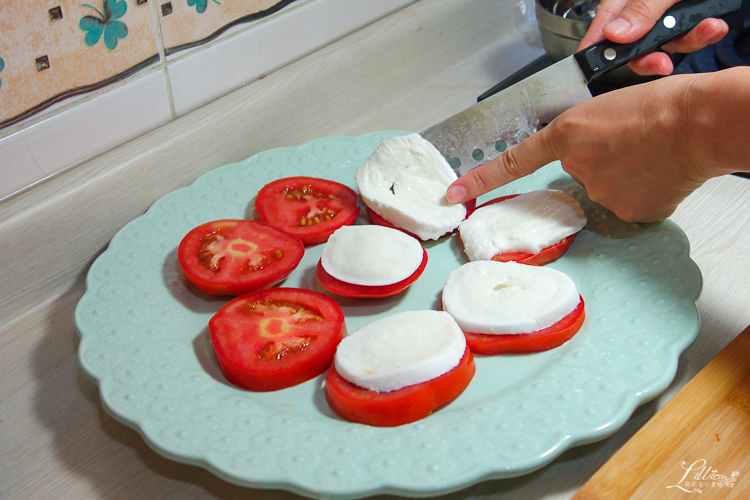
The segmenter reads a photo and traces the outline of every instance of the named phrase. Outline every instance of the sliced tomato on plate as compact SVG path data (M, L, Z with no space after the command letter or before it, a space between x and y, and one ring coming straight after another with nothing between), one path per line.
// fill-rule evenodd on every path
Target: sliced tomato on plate
M535 265L540 266L554 261L561 257L568 249L571 245L577 233L575 233L564 238L558 242L536 253L516 252L507 252L495 255L491 260L503 262L516 262L531 265ZM489 205L501 202L519 196L518 193L497 198L484 203L476 207L476 209Z
M304 254L304 247L299 240L272 226L257 221L225 219L205 223L191 230L182 240L178 248L178 261L187 279L200 290L213 295L238 295L277 284L287 277L299 263Z
M302 383L323 373L332 363L336 348L345 334L344 314L334 300L324 294L310 290L293 288L270 288L249 293L234 299L223 306L209 321L209 332L211 341L222 372L230 383L252 391L275 391Z
M266 185L258 192L255 202L255 208L260 220L279 228L300 239L306 247L307 246L326 242L331 233L342 226L353 224L361 210L357 207L358 194L349 187L334 181L318 178L298 176L279 179Z
M366 206L366 212L370 223L384 226L397 229L419 240L423 240L420 237L398 226L397 226L378 214L370 208ZM467 213L466 217L476 209L476 200L474 199L464 203L467 209ZM452 234L455 230L450 233L445 234Z
M503 262L507 262L511 261L524 264L540 266L551 262L561 257L568 249L572 243L576 235L574 234L564 238L555 244L543 249L537 253L533 254L521 252L507 252L493 256L491 260Z
M545 351L559 346L570 340L580 329L585 319L584 302L581 297L578 306L570 313L552 326L527 334L484 334L464 332L468 346L474 354L487 355L510 354L525 354Z
M427 252L423 249L423 258L421 264L414 273L405 279L395 283L386 285L372 286L361 285L349 283L338 279L330 275L324 268L320 260L316 269L316 277L323 288L330 292L341 296L363 298L375 298L391 296L396 294L406 289L418 279L426 267L428 260Z
M329 405L336 414L349 421L380 427L393 427L416 421L426 417L458 397L468 385L476 371L475 362L471 352L467 347L457 367L434 379L388 392L375 392L360 387L343 378L335 369L335 364L329 369L326 379L325 393Z

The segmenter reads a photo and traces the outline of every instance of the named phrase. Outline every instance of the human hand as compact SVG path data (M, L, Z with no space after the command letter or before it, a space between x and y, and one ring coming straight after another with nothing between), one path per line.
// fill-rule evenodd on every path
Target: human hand
M630 43L639 39L649 31L664 12L680 0L602 0L597 9L596 15L589 29L579 45L580 50L606 38L617 43ZM703 21L688 33L675 39L662 47L664 51L671 53L686 53L696 51L721 40L728 32L728 26L723 20L710 18ZM668 55L662 52L652 52L630 62L629 67L638 75L670 75L674 70L672 62Z
M486 164L468 173L452 184L447 191L448 200L453 203L465 201L531 173L557 159L561 161L563 169L585 188L590 199L606 207L626 222L651 222L667 218L682 200L711 176L702 163L689 156L685 143L690 144L692 136L688 133L684 103L694 75L679 75L642 85L634 86L607 93L586 101L564 112L543 129Z

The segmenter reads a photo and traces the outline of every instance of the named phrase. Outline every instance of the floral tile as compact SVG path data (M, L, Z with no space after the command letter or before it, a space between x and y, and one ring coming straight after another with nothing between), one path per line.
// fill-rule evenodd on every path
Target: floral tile
M232 26L252 21L269 15L298 0L247 0L243 1L221 0L168 0L160 4L159 12L162 36L166 54L170 54L186 48L205 43L215 38Z
M0 2L0 128L15 123L68 97L94 90L158 61L157 39L151 9L147 0L90 0L88 4L78 0L22 0Z

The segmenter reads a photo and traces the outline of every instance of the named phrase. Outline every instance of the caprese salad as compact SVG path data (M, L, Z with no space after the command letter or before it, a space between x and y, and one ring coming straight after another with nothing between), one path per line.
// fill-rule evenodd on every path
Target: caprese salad
M460 328L450 315L440 311L424 310L397 313L369 324L343 339L337 349L333 365L327 373L325 389L326 399L335 413L350 421L374 426L389 427L401 425L422 419L458 397L468 385L476 371L473 355L466 345L466 340Z
M188 280L201 291L216 295L240 295L223 306L209 321L209 336L222 372L230 383L251 391L274 391L297 385L327 372L324 393L332 410L346 420L376 426L395 426L419 420L452 401L466 388L476 371L473 355L534 353L557 347L572 338L585 320L584 301L572 280L562 272L540 266L560 257L587 222L581 206L567 192L543 190L495 199L478 207L448 204L444 192L457 175L435 147L415 133L386 140L357 171L355 180L372 224L354 224L360 211L357 192L330 180L302 176L280 179L264 186L255 197L255 208L260 220L219 220L200 225L185 235L178 249L178 260ZM437 239L457 231L469 261L450 273L441 294L442 310L407 311L384 317L346 336L343 314L334 297L376 298L398 294L419 280L429 259L421 241ZM318 282L331 296L308 289L276 287L298 266L307 245L325 244L315 270Z
M571 278L562 272L553 269L510 262L484 261L468 262L449 274L442 292L442 308L452 316L464 332L470 349L476 354L488 355L530 353L544 351L562 345L577 333L585 319L584 302Z
M317 279L324 288L334 294L351 297L370 298L391 296L403 291L418 279L427 265L427 253L418 240L397 229L375 225L344 226L333 233L326 244L316 270Z
M570 246L575 236L586 224L587 218L580 204L568 193L558 190L540 190L516 195L511 195L492 200L477 207L466 220L462 221L459 226L459 233L466 254L470 261L483 260L512 261L536 265L543 265L559 258Z

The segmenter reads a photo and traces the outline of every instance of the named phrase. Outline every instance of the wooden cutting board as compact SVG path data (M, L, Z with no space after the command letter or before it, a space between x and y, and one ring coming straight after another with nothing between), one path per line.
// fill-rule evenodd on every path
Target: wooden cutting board
M572 500L613 500L654 499L663 500L692 498L702 500L712 499L741 500L750 499L750 327L748 327L691 380L665 407L658 412L600 469L588 480Z

